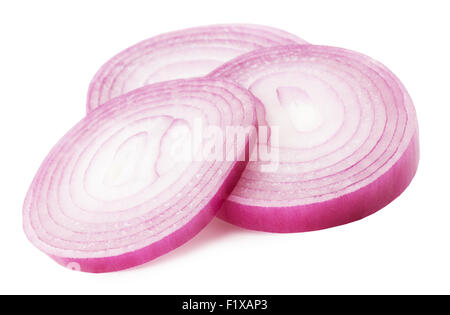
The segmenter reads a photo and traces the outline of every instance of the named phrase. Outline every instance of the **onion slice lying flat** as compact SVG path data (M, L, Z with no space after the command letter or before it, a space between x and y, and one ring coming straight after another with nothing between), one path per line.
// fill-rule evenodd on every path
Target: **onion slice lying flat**
M255 107L257 100L246 90L234 84L215 79L192 79L167 82L140 88L113 100L91 112L65 135L51 151L41 166L27 194L23 212L25 233L33 244L64 266L74 269L89 272L106 272L119 270L142 264L179 246L194 236L212 219L238 180L247 163L243 160L225 161L176 158L171 150L183 136L190 136L196 120L200 121L203 125L224 128L229 125L254 127L256 123ZM247 149L243 147L233 147L241 159ZM196 146L193 152L198 152L204 146ZM208 140L202 137L201 144ZM224 142L225 146L234 144Z
M272 128L271 149L278 149L279 164L263 170L261 166L268 164L262 161L249 163L240 180L219 215L222 219L245 228L276 232L296 232L322 229L347 223L367 216L382 208L394 199L408 186L416 171L419 157L418 129L415 111L409 95L396 77L385 67L367 56L340 48L306 45L292 45L283 47L265 48L239 57L217 69L209 76L229 78L249 89L263 104L266 110L265 120ZM280 129L275 140L275 125ZM259 149L266 145L261 142Z
M87 108L88 112L112 98L148 84L176 79L204 76L225 62L243 54L259 48L298 43L305 44L306 42L293 35L283 31L269 27L256 25L237 25L217 25L193 28L169 33L150 38L135 45L118 54L101 67L90 84L87 101Z

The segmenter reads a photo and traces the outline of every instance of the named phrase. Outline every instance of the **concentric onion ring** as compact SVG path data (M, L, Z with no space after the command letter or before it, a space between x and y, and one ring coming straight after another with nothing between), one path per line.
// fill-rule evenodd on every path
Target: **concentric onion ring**
M145 85L175 79L188 78L206 75L220 65L240 55L259 48L298 43L299 44L307 44L302 39L281 30L265 26L235 24L237 25L217 25L193 28L160 35L146 40L123 51L104 64L94 77L90 85L87 101L87 112L115 97Z
M246 165L245 161L175 159L170 150L181 135L189 135L197 118L206 126L211 125L221 128L228 126L252 126L256 124L255 107L257 100L246 90L232 83L216 79L192 79L167 82L141 88L114 99L91 112L62 138L45 159L32 183L26 198L23 212L25 233L32 243L61 264L71 269L89 272L106 272L119 270L142 264L179 246L194 236L212 219L234 186ZM240 158L245 153L246 147L237 147L237 154ZM225 146L234 145L224 142Z
M241 56L215 70L210 76L230 79L249 89L263 104L266 110L265 121L272 127L279 127L279 143L274 145L275 138L268 147L279 150L279 163L276 170L262 172L263 162L250 162L237 185L219 215L222 219L245 228L275 232L297 232L321 229L343 224L360 219L382 208L398 196L408 186L414 175L419 161L418 127L414 108L408 93L398 79L384 66L370 58L355 52L333 47L306 45L292 45L282 47L266 48Z

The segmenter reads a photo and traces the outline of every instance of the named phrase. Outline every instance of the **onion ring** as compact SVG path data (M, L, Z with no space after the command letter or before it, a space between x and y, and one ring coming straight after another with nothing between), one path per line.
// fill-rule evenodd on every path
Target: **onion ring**
M246 90L233 83L217 79L191 79L173 81L146 86L114 99L92 111L63 137L44 160L28 191L23 210L24 231L32 243L59 263L71 269L89 272L109 272L128 268L144 263L172 250L194 237L213 218L239 178L247 162L243 156L248 149L249 141L242 147L235 147L238 160L213 160L177 159L171 151L178 140L191 135L194 122L197 118L206 126L216 126L222 129L228 126L255 126L257 100ZM201 149L202 145L195 148L195 154ZM222 142L227 147L234 144ZM201 138L201 145L207 140Z
M115 97L140 87L150 84L169 80L204 76L225 62L243 54L259 48L298 43L307 44L302 39L281 30L265 26L240 24L218 25L199 27L163 34L143 41L123 51L104 64L96 74L90 85L87 100L87 112Z
M273 133L276 126L279 131L278 137L272 137L271 143L260 143L259 148L268 147L278 152L276 169L270 171L262 169L266 162L260 161L250 162L233 192L218 215L223 219L236 225L250 229L273 232L302 232L327 228L351 222L370 215L385 206L403 192L412 179L417 169L419 157L418 128L414 106L404 86L385 66L362 54L339 48L309 45L290 45L281 47L265 48L241 56L223 65L211 73L209 77L219 77L232 80L250 90L265 106L264 123L270 125Z

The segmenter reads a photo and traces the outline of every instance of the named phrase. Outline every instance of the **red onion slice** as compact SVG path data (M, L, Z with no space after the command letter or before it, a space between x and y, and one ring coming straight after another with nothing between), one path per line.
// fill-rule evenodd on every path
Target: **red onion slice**
M32 243L61 264L69 268L89 272L105 272L121 270L144 263L174 249L193 237L212 219L238 180L246 164L243 158L248 142L242 147L232 148L240 160L221 160L177 159L170 150L185 136L190 136L197 120L205 126L214 126L222 130L229 126L255 127L256 122L255 107L257 100L246 90L232 83L215 79L192 79L167 82L141 88L114 99L90 113L64 136L45 159L32 183L26 198L23 212L25 233ZM209 139L200 138L200 146L195 146L192 156L196 156ZM229 149L234 143L224 141L225 150Z
M278 153L279 162L271 171L263 161L249 163L240 180L219 215L223 219L239 226L251 229L276 232L298 232L322 229L343 224L360 219L377 211L393 200L408 186L416 171L419 158L418 129L415 111L409 95L398 79L385 67L367 56L340 48L306 45L291 45L282 47L262 49L239 57L215 70L210 76L228 78L247 88L262 101L266 111L265 120L272 128L272 137L269 147ZM275 125L279 128L279 137L274 137ZM267 149L265 144L261 142L259 148Z
M101 67L90 84L87 101L87 112L111 99L134 89L153 83L176 79L204 76L225 62L243 54L259 48L298 43L306 45L306 42L291 34L274 28L256 25L218 25L193 28L169 33L150 38L135 45L118 54Z

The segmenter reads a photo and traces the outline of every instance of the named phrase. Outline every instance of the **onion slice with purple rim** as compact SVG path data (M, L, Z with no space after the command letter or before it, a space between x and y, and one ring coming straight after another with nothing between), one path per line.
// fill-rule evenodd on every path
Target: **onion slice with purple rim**
M256 123L255 107L258 102L248 91L233 83L217 79L192 79L166 82L144 87L114 99L91 112L65 135L46 157L32 183L26 198L23 211L25 233L33 244L61 264L69 268L89 272L110 272L132 267L146 262L172 250L195 236L216 214L222 203L234 187L247 163L243 157L250 143L246 141L243 147L232 147L239 160L225 160L179 159L173 155L176 142L190 136L197 120L205 126L214 126L221 129L231 126L255 127ZM201 137L200 146L193 147L194 156L203 149L208 139ZM228 149L233 143L224 141L223 145Z
M259 48L293 44L307 44L302 39L281 30L265 26L240 24L232 24L230 25L216 25L192 28L160 35L143 41L123 51L104 64L95 76L90 84L87 101L87 112L115 97L140 87L150 84L169 80L204 76L222 64L240 55Z
M260 149L267 145L276 152L272 170L261 168L268 163L261 161L249 163L240 180L219 215L222 219L239 226L251 229L275 232L298 232L322 229L355 221L371 214L385 206L403 192L415 174L419 158L418 129L415 111L411 100L403 85L385 66L362 54L339 48L308 45L292 45L282 47L266 48L241 56L215 70L210 76L230 79L249 89L263 104L265 109L265 122L271 126L272 136L270 144L259 143Z

